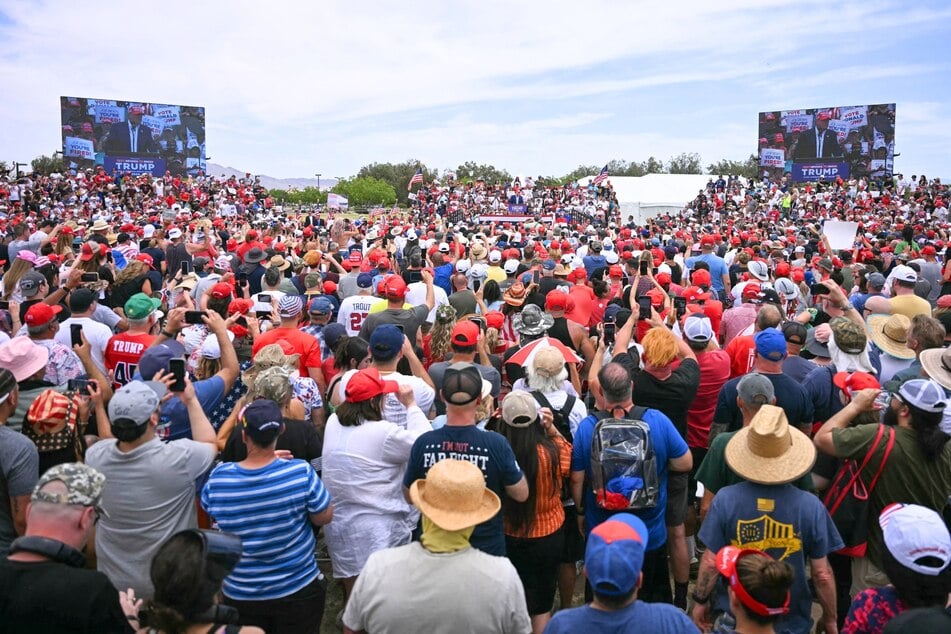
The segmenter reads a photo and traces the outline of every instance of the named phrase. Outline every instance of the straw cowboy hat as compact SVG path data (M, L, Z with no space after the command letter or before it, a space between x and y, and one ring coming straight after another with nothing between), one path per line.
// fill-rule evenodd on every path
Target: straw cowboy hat
M470 462L452 459L445 459L438 462L429 470L425 479L418 479L410 486L410 497L413 504L428 518L439 527L448 531L458 531L485 522L497 514L501 505L499 497L485 486L485 480L481 470Z
M811 470L816 458L816 449L811 440L799 430L789 426L784 410L777 406L763 405L748 426L740 430L731 438L726 447L725 456L728 465L737 475L751 482L762 484L783 484L795 481Z
M947 389L951 389L951 348L937 348L933 349L923 350L920 354L919 359L923 368L929 377Z
M874 314L867 317L867 324L874 343L884 352L894 357L907 360L915 358L915 352L907 347L907 335L911 322L907 316L900 314L889 315L885 314Z

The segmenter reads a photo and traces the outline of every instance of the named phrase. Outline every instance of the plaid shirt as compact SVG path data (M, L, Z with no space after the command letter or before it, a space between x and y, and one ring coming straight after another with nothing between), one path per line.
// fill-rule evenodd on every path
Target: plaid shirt
M322 330L326 326L322 325L310 323L300 328L301 331L316 338L319 343L321 352L321 360L324 361L331 357L333 353L327 344L324 339Z

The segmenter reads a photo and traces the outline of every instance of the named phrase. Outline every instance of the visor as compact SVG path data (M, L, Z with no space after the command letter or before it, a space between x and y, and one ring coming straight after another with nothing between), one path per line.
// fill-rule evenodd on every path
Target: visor
M717 553L716 560L716 566L721 575L726 577L738 600L748 609L755 614L766 617L787 615L789 611L790 595L788 591L783 605L779 607L769 607L752 597L742 585L739 580L736 570L736 563L741 557L752 554L757 554L769 557L767 553L754 549L742 549L731 546L726 546Z
M242 554L242 543L241 538L234 534L225 532L207 530L189 529L192 533L198 536L202 542L202 558L204 569L204 578L213 579L219 583L231 573L241 558Z

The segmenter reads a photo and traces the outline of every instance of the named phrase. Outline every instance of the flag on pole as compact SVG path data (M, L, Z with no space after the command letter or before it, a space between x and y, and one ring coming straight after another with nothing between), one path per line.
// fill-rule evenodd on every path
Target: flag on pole
M423 171L420 166L410 180L407 188L409 192L412 189L413 185L418 183L421 184L423 183Z
M609 166L605 165L597 176L593 179L592 183L595 185L600 185L603 181L607 179L608 175L608 167Z

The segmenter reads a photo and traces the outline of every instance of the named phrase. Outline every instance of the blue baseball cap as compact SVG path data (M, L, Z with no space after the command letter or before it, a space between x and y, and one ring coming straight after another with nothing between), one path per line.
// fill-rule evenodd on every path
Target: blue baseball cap
M549 271L553 271L556 267L556 262L555 264L554 260L545 260L542 264L542 268L545 270Z
M144 381L150 381L158 371L168 371L170 359L184 358L185 352L183 345L179 342L175 340L169 339L157 345L147 348L139 360L138 373Z
M359 274L357 278L357 286L360 288L371 288L373 284L373 274L366 272Z
M283 419L280 406L272 400L266 399L257 399L244 408L240 414L240 422L245 431L255 439L271 436L279 431L283 423Z
M369 346L372 358L377 361L385 362L395 358L402 348L404 340L404 333L395 325L389 323L375 327L370 337Z
M785 337L780 329L774 328L768 328L754 335L754 341L756 352L759 355L770 361L779 361L783 359L787 356L787 350Z
M310 304L308 309L310 313L321 314L329 314L333 312L333 304L330 299L324 296L318 296L313 299Z
M594 528L588 536L584 562L586 574L593 589L596 593L608 596L623 596L632 591L640 576L648 543L648 529L640 518L628 513L617 513Z

